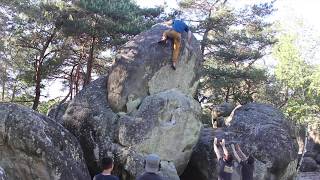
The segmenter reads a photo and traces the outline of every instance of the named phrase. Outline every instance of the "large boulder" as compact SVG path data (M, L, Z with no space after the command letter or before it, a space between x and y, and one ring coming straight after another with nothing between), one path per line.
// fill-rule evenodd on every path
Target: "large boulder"
M179 174L188 163L190 155L199 135L201 124L198 117L200 113L200 105L193 99L176 90L167 91L145 98L135 113L130 116L121 114L120 117L112 111L108 104L106 96L106 77L104 76L94 81L82 90L70 103L64 116L64 126L78 138L84 152L84 156L91 174L93 175L99 172L97 161L105 156L113 156L115 160L115 173L123 179L130 180L143 172L143 163L145 155L149 153L156 153L161 157L162 163L161 174L169 180L179 180Z
M84 156L90 172L92 176L99 172L99 160L105 156L112 154L115 148L113 144L115 133L115 125L117 122L118 116L112 111L107 102L106 90L106 86L105 82L108 77L104 76L94 81L79 92L79 94L70 102L66 111L63 117L64 122L63 123L66 128L77 137L81 145L84 152Z
M255 170L254 175L255 179L261 180L273 178L279 180L284 180L291 179L296 173L298 147L295 136L295 132L290 123L279 110L276 109L269 105L255 103L251 103L246 105L237 107L229 117L228 126L224 128L220 128L213 130L205 128L202 131L200 140L196 146L187 169L197 173L190 173L193 174L199 174L198 178L193 179L211 180L216 179L216 159L214 153L212 144L214 136L220 139L225 138L227 143L227 149L231 152L230 144L232 143L240 145L242 149L247 155L251 154L255 159ZM184 180L188 180L188 178L184 178Z
M188 162L192 152L192 150L198 139L200 133L201 123L199 119L201 111L199 103L193 99L188 97L176 90L168 90L145 98L136 114L133 116L122 116L119 120L119 128L118 141L122 146L133 147L136 151L144 154L153 153L159 154L162 159L166 161L173 162L179 174L181 174L185 168Z
M149 30L138 35L126 44L120 49L115 62L110 71L107 83L107 87L108 101L113 110L118 111L126 111L127 109L126 105L130 95L133 100L138 99L142 99L148 95L153 94L170 89L176 88L186 94L194 95L197 87L199 75L199 71L202 58L199 43L193 35L191 45L193 49L191 52L185 47L186 33L182 33L182 44L179 59L176 70L171 69L171 64L172 44L170 40L164 48L156 42L161 38L163 32L169 28L161 24L157 24Z
M0 103L0 167L6 174L8 180L19 179L24 179L28 180L35 179L52 180L50 179L60 180L71 179L88 180L90 177L88 170L84 162L82 151L76 138L59 124L47 117L19 105L6 103Z
M252 154L256 160L256 168L255 170L257 179L263 179L267 177L274 177L279 180L292 178L295 174L295 169L297 165L298 150L298 146L296 138L296 133L292 124L285 117L280 110L276 109L270 105L255 103L250 103L248 104L237 108L234 112L229 127L226 128L225 137L229 143L239 143L243 150L248 154Z

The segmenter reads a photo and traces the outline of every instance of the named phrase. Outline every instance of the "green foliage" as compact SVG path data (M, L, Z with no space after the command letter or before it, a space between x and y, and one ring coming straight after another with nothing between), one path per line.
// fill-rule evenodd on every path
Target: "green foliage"
M272 24L265 21L265 18L273 12L273 4L264 3L238 10L227 6L226 1L212 0L203 1L187 0L180 2L180 6L185 10L193 12L198 19L190 21L195 21L194 31L202 34L201 48L205 59L204 68L204 80L201 85L202 91L211 91L211 100L215 103L220 103L226 101L234 101L243 104L253 101L258 89L262 86L267 79L266 69L261 68L254 65L256 61L265 55L265 49L269 46L275 43L274 32L271 27Z
M283 91L282 96L284 96L285 101L282 107L284 112L289 118L298 123L304 123L312 121L315 119L317 115L320 111L320 101L319 90L320 86L319 81L319 65L311 65L307 63L301 58L300 53L298 49L295 44L295 36L288 34L284 34L279 38L279 42L277 44L274 48L273 55L278 61L275 71L275 75L276 79L281 85L281 90Z
M47 101L40 102L38 109L39 112L45 115L47 115L49 110L56 104L60 101L59 100L57 97L56 99L52 99Z

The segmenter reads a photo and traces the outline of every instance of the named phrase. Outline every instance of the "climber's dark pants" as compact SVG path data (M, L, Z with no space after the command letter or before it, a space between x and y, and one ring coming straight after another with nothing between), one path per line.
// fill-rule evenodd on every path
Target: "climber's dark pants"
M172 60L175 65L177 63L180 51L181 41L181 34L178 32L172 29L164 31L162 38L162 40L166 40L168 37L173 39L173 55Z

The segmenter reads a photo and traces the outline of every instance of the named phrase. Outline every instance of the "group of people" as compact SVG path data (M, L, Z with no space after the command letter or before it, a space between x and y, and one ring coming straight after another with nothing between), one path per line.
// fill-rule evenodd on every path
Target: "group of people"
M218 144L218 139L214 137L214 151L218 160L218 180L231 180L234 172L233 160L233 156L228 151L225 144L225 140L223 138ZM241 169L241 179L244 180L253 180L254 163L254 159L251 155L247 156L244 154L239 145L237 145L231 144L231 149L232 147L233 154L237 161L240 165ZM223 153L222 154L218 147L219 144L221 145Z
M165 180L157 173L160 171L161 167L161 161L159 156L155 154L150 154L145 158L144 162L144 166L145 172L141 175L136 178L136 180ZM93 180L119 180L119 178L117 176L111 175L111 173L114 167L114 163L112 159L113 158L106 157L108 158L103 158L101 161L101 167L103 170L101 173L94 176Z
M226 147L225 140L223 139L218 144L218 139L214 137L214 151L218 160L218 180L232 180L232 174L234 173L233 156L241 166L241 180L253 180L254 162L254 158L250 155L246 156L241 149L239 145L230 144L233 152L233 155L229 153ZM141 175L136 178L136 180L164 180L158 173L161 168L161 161L159 156L155 154L150 154L145 158L144 165L145 172ZM103 158L101 161L101 166L103 170L100 174L96 175L93 180L119 180L119 178L115 176L111 175L111 170L112 172L114 166L112 158ZM222 149L223 154L218 147L220 145Z

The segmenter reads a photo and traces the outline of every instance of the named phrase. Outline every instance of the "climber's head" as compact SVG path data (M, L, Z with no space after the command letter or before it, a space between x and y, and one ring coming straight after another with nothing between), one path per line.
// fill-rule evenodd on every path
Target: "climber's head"
M227 154L229 155L224 155L224 157L223 158L227 165L232 165L233 157L231 154Z
M249 165L254 164L254 159L252 155L249 155L248 159L247 160L247 164L251 164Z

